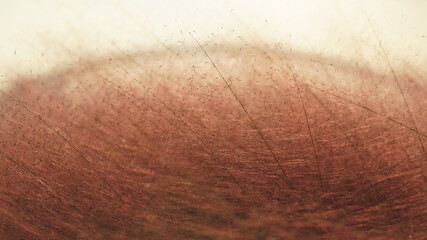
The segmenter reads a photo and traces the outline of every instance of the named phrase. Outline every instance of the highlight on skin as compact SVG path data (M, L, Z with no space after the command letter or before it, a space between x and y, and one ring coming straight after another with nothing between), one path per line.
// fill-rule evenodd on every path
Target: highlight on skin
M357 64L340 59L307 52L296 52L286 45L225 44L221 45L200 43L194 38L194 44L177 46L169 45L167 49L106 55L99 58L81 58L75 53L69 53L76 60L71 66L56 69L39 77L19 77L0 94L1 184L0 234L5 239L420 239L427 237L426 175L427 90L417 74L406 66L382 71L361 62Z

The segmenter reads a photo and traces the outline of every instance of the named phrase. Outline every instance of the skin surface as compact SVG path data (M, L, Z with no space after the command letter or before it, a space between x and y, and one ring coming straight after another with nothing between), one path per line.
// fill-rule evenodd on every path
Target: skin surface
M260 1L130 0L75 0L71 1L33 0L0 1L0 239L255 239L427 239L427 86L426 75L427 54L425 1L264 0Z
M425 82L408 66L377 69L365 64L308 52L296 52L283 45L226 44L222 45L199 44L194 37L194 45L170 46L165 50L112 54L99 58L75 58L73 65L53 70L39 77L19 77L0 94L0 152L1 156L0 235L5 239L425 239L427 235L426 181L427 93Z

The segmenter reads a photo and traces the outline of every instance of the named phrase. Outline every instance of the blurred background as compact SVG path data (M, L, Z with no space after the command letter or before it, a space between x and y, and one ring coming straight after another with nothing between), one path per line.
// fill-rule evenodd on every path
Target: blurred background
M22 0L10 1L2 0L0 4L0 81L4 86L9 78L18 74L36 76L59 66L63 67L71 61L69 51L77 55L95 57L114 52L129 52L178 45L193 41L187 33L191 31L200 42L229 43L258 43L262 42L287 44L293 50L316 52L321 56L335 56L355 62L360 61L366 62L374 68L387 69L389 60L395 68L403 63L408 64L423 77L425 72L422 68L427 64L427 13L427 2L422 0L396 1L375 0L369 1L327 0L323 1L307 0L281 0L245 1L241 0L221 1L168 0L154 1L129 0L125 1L108 0L98 1L75 0L71 1L41 0Z

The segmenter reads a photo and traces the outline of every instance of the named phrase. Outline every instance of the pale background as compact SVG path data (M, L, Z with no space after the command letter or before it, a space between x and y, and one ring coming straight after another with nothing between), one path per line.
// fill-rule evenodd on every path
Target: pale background
M423 76L421 81L426 81L425 77L427 62L427 0L408 0L404 1L392 0L357 1L343 0L265 0L259 1L237 0L232 1L168 0L131 0L123 1L109 0L99 1L77 0L70 1L50 0L0 0L0 86L4 86L16 74L38 76L58 66L62 67L71 62L70 55L103 56L112 52L126 52L156 48L193 41L188 34L189 30L202 43L213 41L218 42L255 43L263 42L284 43L296 50L316 52L320 55L337 56L347 60L362 60L374 65L385 61L386 56L394 67L399 67L403 62L410 65Z

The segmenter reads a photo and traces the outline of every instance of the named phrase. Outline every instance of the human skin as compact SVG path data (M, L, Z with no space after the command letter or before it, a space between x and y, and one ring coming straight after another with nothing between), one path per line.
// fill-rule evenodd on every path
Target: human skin
M409 64L393 65L389 63L383 68L376 68L361 60L357 62L307 51L294 51L289 45L266 42L205 44L190 32L185 33L190 40L181 45L164 45L162 50L149 50L117 53L113 51L101 57L84 56L72 51L63 51L73 62L65 67L60 66L38 76L19 76L0 92L0 153L1 157L0 234L5 239L423 239L427 237L426 175L427 93L424 77Z
M9 239L61 239L65 238L114 239L210 239L352 238L357 239L410 238L421 239L426 236L425 149L426 90L407 73L400 83L406 90L405 98L411 108L407 110L399 94L383 99L373 93L379 84L395 89L393 79L374 72L365 66L359 66L359 74L346 78L364 87L341 90L330 87L340 85L332 79L326 79L329 64L339 65L333 71L350 71L345 62L331 59L313 63L309 54L295 53L291 56L277 49L224 47L212 49L195 46L177 56L169 52L149 52L78 62L69 70L60 70L37 79L18 79L14 88L2 92L2 146L2 235ZM322 72L310 74L314 66ZM408 111L417 125L413 127Z

